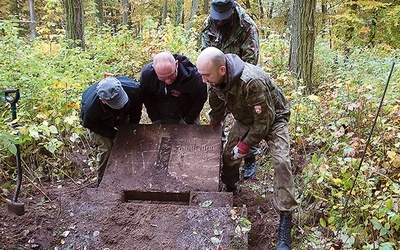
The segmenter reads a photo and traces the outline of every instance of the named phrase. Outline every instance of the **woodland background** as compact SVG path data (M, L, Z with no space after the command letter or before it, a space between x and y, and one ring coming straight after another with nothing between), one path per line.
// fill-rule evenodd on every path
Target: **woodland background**
M261 56L259 66L272 74L291 102L292 112L290 127L293 157L304 159L304 166L296 175L297 197L301 205L296 213L295 243L298 249L328 249L334 245L333 239L341 240L345 249L397 249L400 244L400 182L400 59L400 1L338 0L311 1L257 0L238 1L257 23L260 32ZM10 107L5 100L0 107L0 182L2 194L11 197L16 177L16 144L20 144L25 183L22 192L26 194L42 187L44 182L59 183L63 180L79 183L90 182L91 177L75 166L76 155L83 155L91 171L95 173L93 152L89 144L85 129L80 125L79 114L81 93L90 85L100 80L105 72L130 76L138 80L141 68L159 51L166 50L187 55L194 63L199 53L199 40L202 23L209 13L209 1L126 0L120 1L98 0L35 0L3 0L0 4L0 89L18 88L22 94L17 106L17 121L12 121ZM265 198L265 183L252 187L261 200ZM260 159L261 169L270 174L267 157ZM373 132L372 126L384 93L384 100ZM202 124L208 124L207 104L202 113ZM385 86L393 65L393 71L386 93ZM148 119L144 116L141 123L149 123Z

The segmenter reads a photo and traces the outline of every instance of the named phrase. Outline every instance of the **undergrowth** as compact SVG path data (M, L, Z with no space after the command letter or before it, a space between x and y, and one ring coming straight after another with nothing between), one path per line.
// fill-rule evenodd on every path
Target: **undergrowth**
M293 106L290 127L293 158L302 158L301 166L294 165L299 206L295 217L294 244L297 249L393 249L400 244L399 180L400 176L400 80L399 59L394 59L399 50L385 55L374 49L354 48L351 54L345 56L339 51L331 51L323 39L319 39L316 44L313 81L318 90L312 95L304 95L304 87L296 83L287 70L289 43L280 36L272 33L267 40L261 40L260 66L273 75L277 83L284 91ZM85 88L102 78L103 72L109 72L119 75L127 75L137 80L141 69L157 52L165 50L186 55L195 63L198 53L198 34L170 24L162 27L149 19L140 35L133 35L126 27L114 33L111 28L86 27L86 50L67 49L66 43L56 36L52 40L38 39L30 43L18 37L18 28L11 22L0 23L2 34L0 45L0 89L18 88L22 94L17 106L17 121L12 121L10 105L5 102L0 106L0 159L1 163L0 180L3 193L12 192L16 173L15 159L16 143L21 146L22 163L25 170L24 177L28 179L24 193L38 187L44 179L56 183L65 179L84 183L89 177L76 162L77 154L84 160L84 166L93 172L93 153L84 128L80 124L79 114L81 94ZM394 60L396 64L369 146L364 150L383 92L391 65ZM263 181L259 185L251 188L263 198L270 187ZM202 124L207 124L208 104L201 114ZM260 158L260 165L268 164L268 159ZM143 117L142 123L149 122ZM363 165L359 165L364 155Z

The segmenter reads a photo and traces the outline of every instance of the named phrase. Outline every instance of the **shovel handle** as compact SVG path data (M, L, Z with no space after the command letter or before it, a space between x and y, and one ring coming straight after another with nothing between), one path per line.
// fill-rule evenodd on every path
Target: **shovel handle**
M8 89L6 90L5 91L5 97L6 101L10 103L11 105L15 105L18 101L20 98L20 94L19 89ZM9 94L15 94L15 96L14 97Z

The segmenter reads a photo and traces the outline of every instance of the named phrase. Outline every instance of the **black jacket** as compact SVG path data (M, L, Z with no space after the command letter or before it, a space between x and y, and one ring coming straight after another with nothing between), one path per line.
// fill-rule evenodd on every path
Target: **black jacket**
M120 124L127 123L139 123L141 116L143 100L141 88L137 82L130 78L125 76L115 77L120 81L123 88L128 96L129 100L123 109L119 110L113 109L106 104L103 104L98 97L96 89L98 83L92 85L82 93L81 105L82 103L81 112L82 125L93 132L105 137L111 138L115 138L117 131L115 127Z
M201 76L198 72L196 67L185 56L174 54L174 58L178 61L178 74L176 79L173 84L168 85L159 80L151 63L148 63L142 70L140 81L140 85L143 91L143 100L149 116L152 121L153 122L161 120L177 120L184 119L186 123L193 124L195 120L199 115L207 98L207 85L202 82Z

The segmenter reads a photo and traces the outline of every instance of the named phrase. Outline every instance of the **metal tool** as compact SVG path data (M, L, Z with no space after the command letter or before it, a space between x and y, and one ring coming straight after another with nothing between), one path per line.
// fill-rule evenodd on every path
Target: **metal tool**
M344 218L344 215L347 214L348 203L355 187L358 176L360 172L359 170L361 169L364 159L366 153L371 139L373 134L374 129L378 119L380 110L383 105L384 98L386 94L392 74L394 69L395 63L396 62L393 62L389 73L383 93L376 113L370 132L366 143L363 151L361 159L358 166L355 170L356 170L356 173L354 177L353 183L347 197L345 201L344 207L337 228L339 229L335 235L339 235L342 228L342 222Z
M10 211L14 213L19 216L23 215L25 213L24 204L25 203L19 202L17 201L22 181L22 171L20 153L20 144L15 144L17 150L16 152L17 174L17 180L16 187L14 195L13 200L8 199L3 197L2 198L1 200L5 200L8 205L8 211ZM17 110L16 105L20 97L19 89L7 89L9 90L5 90L5 100L11 104L12 119L15 120L17 119L16 110Z

